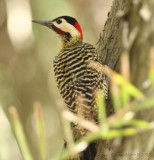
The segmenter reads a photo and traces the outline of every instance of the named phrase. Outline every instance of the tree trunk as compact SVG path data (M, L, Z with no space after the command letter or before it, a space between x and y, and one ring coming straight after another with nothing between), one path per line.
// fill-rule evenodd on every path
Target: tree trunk
M100 54L102 59L102 63L108 65L112 69L118 71L120 70L120 55L124 52L129 56L130 64L130 78L132 83L138 88L148 95L149 88L144 85L146 80L148 79L149 62L150 52L154 43L154 0L114 0L113 4L104 28L103 33L99 41L98 50ZM151 130L144 133L129 137L125 137L117 138L113 140L99 141L97 150L97 154L94 160L112 160L110 159L119 160L138 160L136 159L150 160L154 159L154 130ZM147 109L136 114L137 118L142 119L148 121L153 121L154 119L153 113L154 109ZM110 102L107 105L107 109L110 110L112 106Z

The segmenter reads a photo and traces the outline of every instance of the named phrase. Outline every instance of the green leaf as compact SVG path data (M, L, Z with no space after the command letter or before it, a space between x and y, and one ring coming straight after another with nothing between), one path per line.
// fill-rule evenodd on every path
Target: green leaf
M107 133L103 134L105 133L101 133L101 138L104 139L111 139L116 137L121 136L121 131L117 129L111 129L113 130L109 130Z
M122 131L122 135L125 136L130 136L134 135L138 133L136 129L134 128L128 128L123 130Z
M99 122L103 122L106 118L106 107L105 100L102 90L98 90L97 94L96 95L96 103L98 116Z
M115 78L111 79L111 93L113 105L114 106L114 110L117 111L121 108L122 105L120 93L120 89L118 85L115 81L114 79ZM116 77L115 75L114 77Z
M41 106L37 101L36 103L34 103L35 114L36 124L37 137L38 141L38 145L42 160L46 160L47 158L47 150L46 145L47 147L46 143L46 139L45 132L44 122L42 113Z
M122 106L126 106L129 102L130 98L130 93L129 95L128 89L126 85L127 84L121 84L120 88L121 92Z
M139 90L133 85L122 77L120 74L115 74L114 77L115 82L120 86L123 88L125 88L127 91L127 93L135 98L139 98L144 95L143 94L140 90Z
M30 149L29 149L26 137L21 123L16 109L15 107L10 107L10 109L9 109L12 120L13 129L16 137L16 139L18 143L20 149L23 156L23 159L26 160L33 160L32 156L30 152Z
M141 120L134 119L130 120L129 124L132 124L133 126L145 129L148 129L150 126L148 122Z

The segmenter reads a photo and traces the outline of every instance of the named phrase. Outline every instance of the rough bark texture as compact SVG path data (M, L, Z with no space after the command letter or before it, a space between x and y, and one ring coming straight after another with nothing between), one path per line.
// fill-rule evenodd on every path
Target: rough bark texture
M119 41L121 33L123 21L123 17L118 17L118 12L121 11L127 12L128 9L130 4L129 5L129 1L125 0L121 1L122 0L115 0L113 2L111 10L108 15L108 18L105 24L102 35L99 42L98 46L98 50L102 59L102 63L108 65L111 69L115 69L119 60L120 55L122 51L122 49L120 41Z
M150 50L154 44L154 1L152 0L119 0L114 0L112 8L104 28L102 36L99 42L98 49L102 59L102 63L107 65L114 70L119 71L119 60L120 56L123 51L127 51L129 53L130 61L131 81L135 86L144 91L145 89L143 84L146 80L148 76L149 60ZM118 138L111 141L100 141L98 144L97 154L95 160L112 160L110 159L119 160L136 160L141 159L146 160L150 160L154 159L154 130L152 130L135 136L123 138ZM124 27L123 23L127 23L128 31L128 38L134 31L135 37L132 44L128 48L122 45L123 44L121 39L122 35L122 31ZM154 114L154 109L148 109L136 114L137 118L143 119L149 121L153 121L154 119L153 112ZM124 15L119 18L116 16L118 11L124 10ZM110 102L107 106L111 106ZM147 87L145 91L148 91ZM110 109L110 107L107 108Z

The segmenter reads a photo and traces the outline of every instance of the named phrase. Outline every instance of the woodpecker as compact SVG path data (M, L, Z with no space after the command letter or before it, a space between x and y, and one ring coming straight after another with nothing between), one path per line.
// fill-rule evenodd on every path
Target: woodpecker
M50 29L57 33L60 37L62 41L62 47L59 53L55 58L53 64L55 77L57 84L59 90L66 104L70 111L79 116L89 121L96 122L97 120L97 110L95 102L96 94L97 90L101 90L105 97L107 98L108 94L108 88L106 80L104 75L98 71L94 69L89 66L89 61L93 61L101 63L97 52L94 46L90 44L83 42L83 35L82 30L79 24L75 18L68 16L62 16L57 18L50 21L45 21L37 20L33 21L33 22L46 26ZM85 130L77 124L73 124L81 136L85 135Z

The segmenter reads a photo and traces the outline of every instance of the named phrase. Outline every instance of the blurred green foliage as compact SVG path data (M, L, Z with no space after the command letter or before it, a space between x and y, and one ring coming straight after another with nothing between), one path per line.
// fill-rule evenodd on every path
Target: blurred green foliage
M41 110L41 107L39 103L35 103L34 107L35 117L35 124L36 132L37 136L34 138L38 139L35 141L38 142L36 146L39 148L38 154L42 157L41 160L49 159L52 160L67 159L70 155L74 155L86 148L88 144L99 139L112 139L121 136L131 136L145 131L153 128L150 123L145 121L134 118L135 112L144 109L148 107L154 107L154 100L151 101L151 96L154 97L154 93L148 97L143 96L143 94L136 88L132 84L127 82L123 77L118 74L114 72L115 77L112 74L112 79L116 84L119 88L119 92L118 99L112 98L113 101L120 100L124 98L120 93L122 89L122 85L127 90L125 98L134 96L134 99L129 98L129 101L122 106L118 107L117 111L109 117L106 117L106 112L105 105L101 91L98 91L96 101L97 101L98 115L100 122L98 131L96 131L80 139L80 141L70 145L69 148L67 148L55 157L50 159L47 155L46 140L46 132L44 126L43 114ZM28 145L25 134L23 130L22 125L20 121L19 116L15 108L11 107L10 109L11 121L14 124L12 125L15 135L16 139L23 157L26 160L30 160L35 159L31 154ZM150 73L150 77L154 77L154 73ZM114 93L111 92L111 97L114 97ZM153 79L150 78L151 83L153 83ZM101 115L105 116L102 119ZM117 105L117 102L113 103ZM120 81L118 80L120 76ZM148 103L150 99L150 103ZM140 105L140 107L137 106Z

